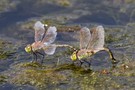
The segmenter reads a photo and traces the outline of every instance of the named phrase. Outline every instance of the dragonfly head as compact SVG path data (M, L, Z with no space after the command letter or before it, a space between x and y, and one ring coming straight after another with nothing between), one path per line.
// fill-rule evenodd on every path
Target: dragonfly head
M77 54L78 50L77 50L75 51L74 51L70 58L71 58L72 61L76 61L78 59Z
M32 48L30 44L25 47L25 51L28 53L31 53L32 52Z

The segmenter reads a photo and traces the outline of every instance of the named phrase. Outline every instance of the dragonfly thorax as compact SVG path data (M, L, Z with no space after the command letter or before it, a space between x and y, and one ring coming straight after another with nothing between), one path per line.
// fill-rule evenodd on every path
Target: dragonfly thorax
M88 57L89 56L91 56L94 52L90 50L85 49L81 49L83 50L76 51L75 50L71 56L71 59L74 61L78 60L76 59L80 60Z
M79 50L77 54L78 59L80 60L88 57L92 55L93 53L93 51L84 49L80 50Z
M32 48L33 53L34 52L43 48L43 46L46 46L40 41L36 42L34 42L31 46Z

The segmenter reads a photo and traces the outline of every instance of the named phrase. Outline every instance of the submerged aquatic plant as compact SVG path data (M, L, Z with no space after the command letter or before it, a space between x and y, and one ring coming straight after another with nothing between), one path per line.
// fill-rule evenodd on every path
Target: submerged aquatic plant
M15 48L13 48L13 44L10 42L8 42L4 40L0 40L0 59L4 60L8 58L14 54L15 52Z

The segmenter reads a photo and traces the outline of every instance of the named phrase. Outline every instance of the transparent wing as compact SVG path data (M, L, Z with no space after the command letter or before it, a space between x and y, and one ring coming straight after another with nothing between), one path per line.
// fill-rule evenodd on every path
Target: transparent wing
M44 37L42 42L45 44L50 44L54 42L56 38L57 32L57 30L55 26L51 27L49 27L45 35L45 37Z
M80 31L80 49L82 49L86 48L90 40L91 36L90 30L86 27L83 27Z
M35 32L35 42L40 41L41 41L44 35L45 31L44 24L43 24L39 21L37 21L34 26Z
M46 46L43 48L45 53L49 55L53 55L56 49L56 45L54 44L49 44L51 45Z
M97 27L91 30L91 36L92 34L91 39L88 45L88 49L93 50L94 50L98 49L103 48L104 44L104 30L103 26L97 26Z

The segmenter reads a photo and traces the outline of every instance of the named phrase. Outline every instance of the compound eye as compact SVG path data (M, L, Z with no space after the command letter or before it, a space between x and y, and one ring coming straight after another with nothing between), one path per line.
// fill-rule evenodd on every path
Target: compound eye
M30 46L28 46L28 49L30 49Z

